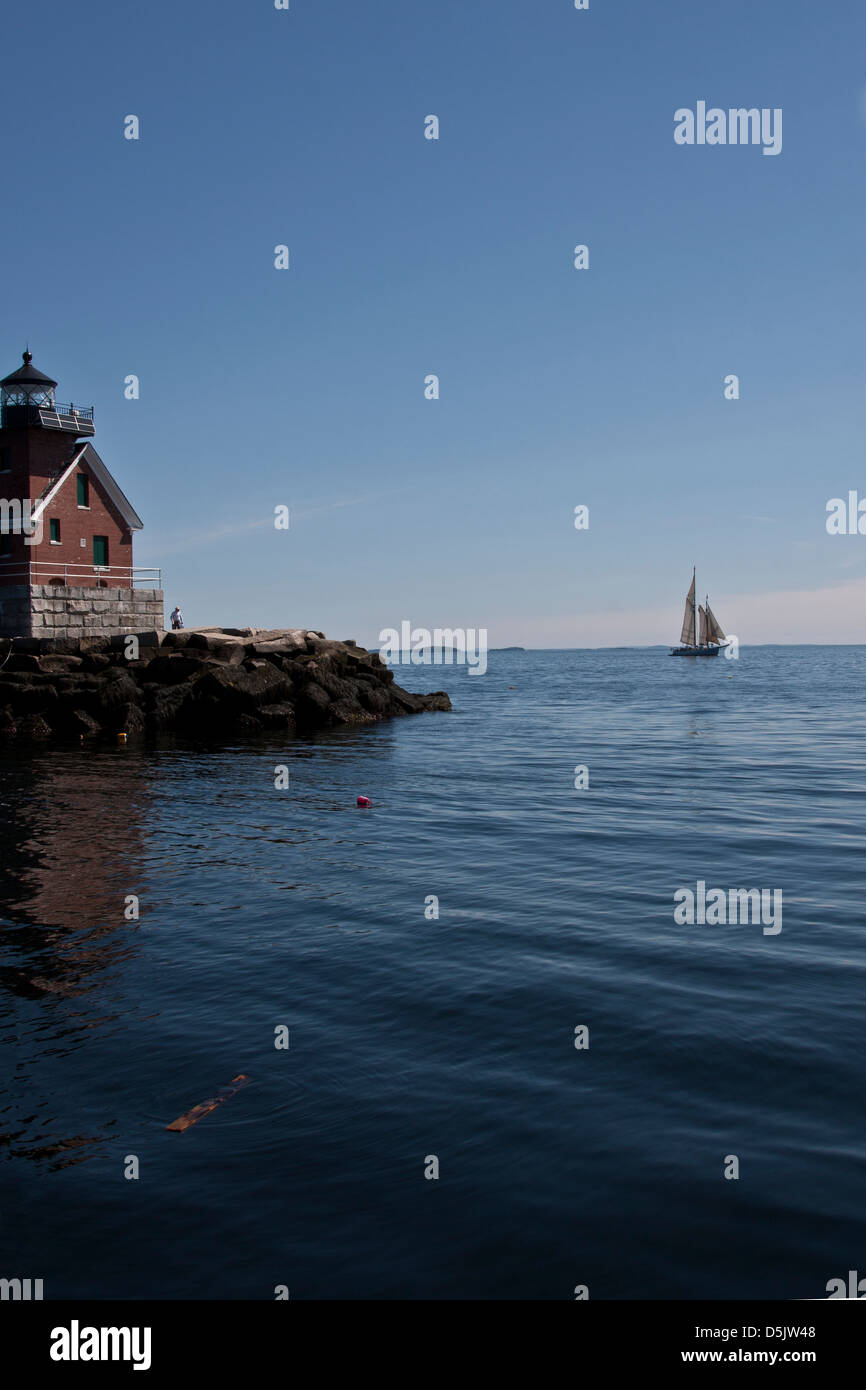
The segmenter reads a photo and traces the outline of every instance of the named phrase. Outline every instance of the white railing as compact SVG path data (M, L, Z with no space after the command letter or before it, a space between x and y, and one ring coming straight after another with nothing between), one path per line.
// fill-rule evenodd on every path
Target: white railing
M0 563L0 584L55 585L68 587L89 586L163 589L161 569L129 566L105 566L90 564L53 563L49 561L26 561L3 559Z

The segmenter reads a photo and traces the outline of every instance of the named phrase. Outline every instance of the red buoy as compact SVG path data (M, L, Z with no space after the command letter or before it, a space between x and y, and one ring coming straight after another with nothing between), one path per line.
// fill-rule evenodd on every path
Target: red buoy
M357 805L363 807L369 807L373 804L371 800L367 797L363 795L359 795L357 798Z

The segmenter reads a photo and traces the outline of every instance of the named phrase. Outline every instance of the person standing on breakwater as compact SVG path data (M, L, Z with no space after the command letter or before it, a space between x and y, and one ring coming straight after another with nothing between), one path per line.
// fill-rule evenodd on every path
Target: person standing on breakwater
M183 628L183 620L181 612L177 605L170 615L170 618L172 629L177 630Z

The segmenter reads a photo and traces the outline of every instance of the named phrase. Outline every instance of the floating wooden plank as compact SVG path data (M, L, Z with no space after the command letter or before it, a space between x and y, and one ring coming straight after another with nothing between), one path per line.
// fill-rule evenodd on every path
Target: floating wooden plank
M183 1132L200 1120L249 1083L251 1078L243 1074L239 1074L226 1086L222 1087L214 1097L196 1106L165 1127L167 1131Z

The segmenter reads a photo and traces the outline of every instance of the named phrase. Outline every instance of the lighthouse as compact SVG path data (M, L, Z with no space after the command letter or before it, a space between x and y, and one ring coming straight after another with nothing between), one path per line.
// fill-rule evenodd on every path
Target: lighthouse
M142 522L91 442L95 431L93 408L56 401L57 382L35 367L28 349L21 366L0 381L0 637L77 638L163 630L164 605L160 571L137 569L133 562L133 533L142 529Z

